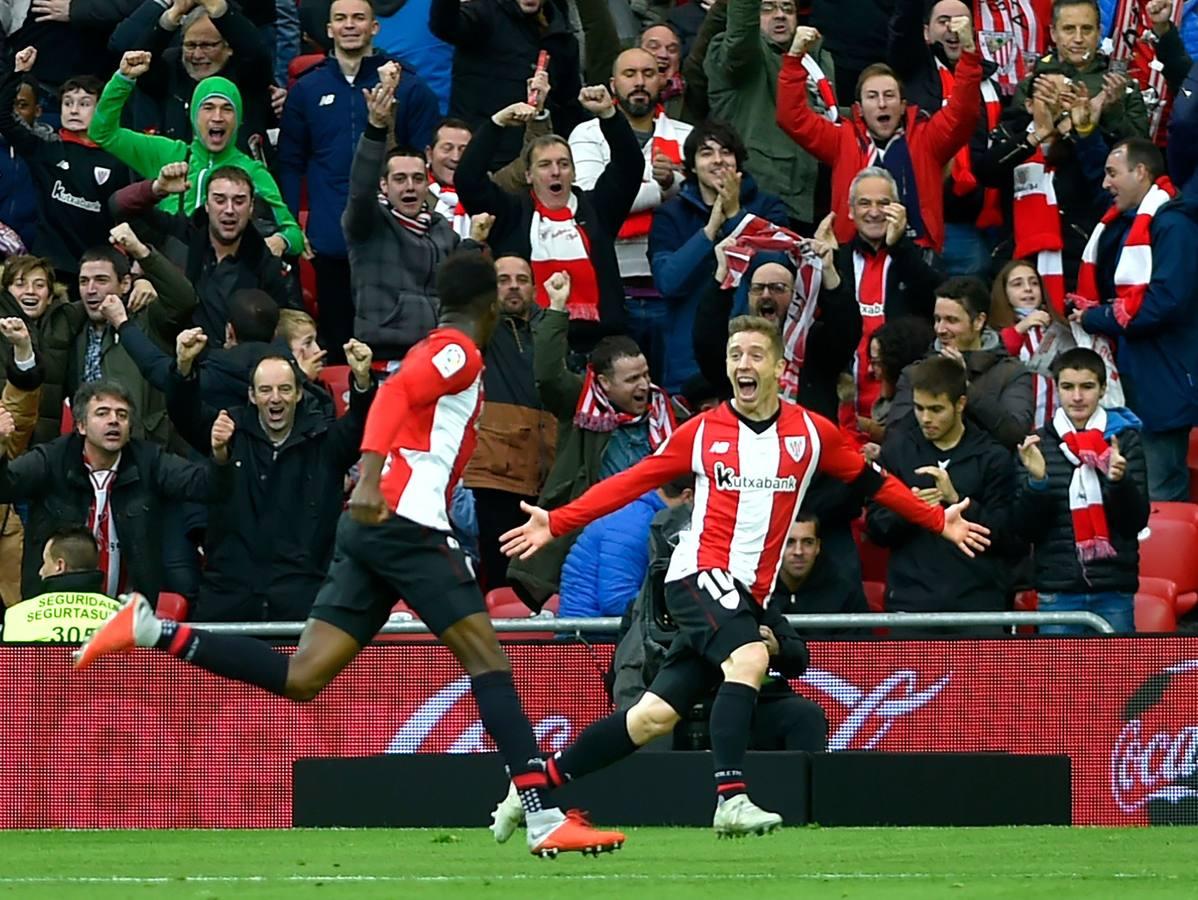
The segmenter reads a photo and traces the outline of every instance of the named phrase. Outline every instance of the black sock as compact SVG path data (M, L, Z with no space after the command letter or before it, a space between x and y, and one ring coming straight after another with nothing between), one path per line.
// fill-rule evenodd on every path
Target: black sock
M494 671L471 677L471 687L484 726L495 742L505 762L526 813L534 813L552 806L547 797L548 782L531 725L518 699L511 672L507 671Z
M747 791L743 773L743 762L747 750L752 719L758 695L757 690L745 684L725 681L719 689L712 706L710 720L710 735L718 799L727 799Z
M164 619L162 633L155 647L182 660L219 676L254 685L279 696L285 696L289 656L279 653L260 640L242 635L220 634L198 630L181 623Z
M575 742L552 757L547 765L550 782L555 786L606 767L630 755L639 748L629 735L627 724L627 711L618 711L597 721L583 731Z

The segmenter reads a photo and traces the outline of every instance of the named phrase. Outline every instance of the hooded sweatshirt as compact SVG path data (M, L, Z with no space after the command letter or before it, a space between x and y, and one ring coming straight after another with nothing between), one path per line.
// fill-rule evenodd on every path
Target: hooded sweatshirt
M278 187L268 168L236 148L236 132L242 120L243 106L239 88L228 79L218 76L206 78L196 86L190 107L194 137L190 144L166 137L142 134L119 126L121 112L136 83L118 71L108 82L98 103L89 131L90 138L145 178L156 178L162 166L172 162L188 161L190 185L184 194L168 196L158 205L164 212L189 216L203 205L208 177L213 170L225 166L234 166L246 172L254 183L255 195L271 207L281 236L287 241L289 254L300 254L303 250L303 233L283 201ZM201 139L197 119L199 110L204 101L214 96L228 100L236 110L234 128L223 150L215 154L209 151Z

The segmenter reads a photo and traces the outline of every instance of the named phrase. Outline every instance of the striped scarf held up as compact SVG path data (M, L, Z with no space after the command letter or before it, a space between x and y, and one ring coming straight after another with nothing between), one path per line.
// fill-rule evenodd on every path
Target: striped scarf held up
M1103 501L1102 488L1098 472L1108 473L1112 452L1104 436L1107 420L1106 411L1100 406L1080 432L1076 429L1063 408L1058 408L1053 418L1054 429L1061 438L1060 449L1065 458L1075 467L1068 490L1069 503L1077 555L1082 564L1096 560L1111 558L1116 552L1111 542Z
M621 426L639 423L647 419L650 450L655 451L670 435L677 426L667 393L654 383L650 385L649 405L645 413L634 415L619 410L611 402L599 381L593 367L588 365L573 420L575 426L586 431L599 432L611 432Z
M721 286L726 290L738 287L755 254L761 250L785 253L795 268L796 274L792 299L787 308L782 326L785 367L779 382L782 396L793 401L799 390L799 378L805 355L807 335L817 312L819 291L822 277L822 260L810 250L806 241L795 233L752 214L747 214L732 233L733 241L725 249L729 272Z

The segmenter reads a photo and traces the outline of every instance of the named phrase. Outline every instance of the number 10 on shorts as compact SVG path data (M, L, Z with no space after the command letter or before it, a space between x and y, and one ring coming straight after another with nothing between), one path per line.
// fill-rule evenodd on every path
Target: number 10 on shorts
M739 606L740 598L732 577L727 571L718 569L709 569L699 573L697 583L700 588L708 592L711 597L727 610L734 610Z

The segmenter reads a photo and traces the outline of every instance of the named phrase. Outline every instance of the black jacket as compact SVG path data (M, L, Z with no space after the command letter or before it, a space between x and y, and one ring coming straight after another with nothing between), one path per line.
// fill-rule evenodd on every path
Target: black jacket
M835 422L838 410L837 385L840 373L849 368L862 335L862 319L850 282L843 278L836 290L821 289L817 300L818 308L806 339L806 353L799 377L799 390L795 401ZM726 357L729 318L733 308L735 291L723 289L712 279L696 310L693 335L695 357L703 377L725 397L731 396L731 386L727 380ZM786 309L778 311L784 319Z
M455 47L449 115L465 120L476 131L500 109L527 98L527 81L532 75L541 49L549 53L548 72L552 88L546 105L558 134L567 135L587 117L577 99L581 87L579 47L561 8L551 0L544 3L540 14L525 15L514 0L432 0L429 15L429 32ZM497 136L483 161L483 170L499 170L521 153L523 129L509 129Z
M821 555L816 558L806 580L793 593L779 576L769 600L769 608L784 616L795 614L863 614L869 612L862 586L859 582L846 576L833 561ZM819 629L815 633L820 637L830 637L858 635L861 629L828 630Z
M87 249L107 245L109 232L114 222L107 205L111 195L128 184L130 177L127 168L115 158L89 141L62 130L48 134L28 128L12 111L20 78L10 71L0 82L0 134L26 162L36 186L39 212L39 224L34 252L50 258L59 272L73 273L78 271L78 259Z
M966 419L986 430L995 441L1013 451L1033 429L1035 403L1032 373L1021 361L1009 355L994 332L988 330L984 333L982 349L964 352L967 373ZM910 379L913 363L904 369L900 375L887 417L887 435L892 430L919 429L912 416L913 396ZM928 356L937 355L939 351L935 344Z
M891 260L887 275L884 312L887 321L904 316L916 316L931 321L935 304L935 291L946 276L923 261L922 249L905 236L892 247L886 248ZM837 251L836 266L843 283L855 298L857 289L854 259L854 253L859 252L866 256L875 255L877 251L857 235Z
M168 453L152 442L134 439L123 449L111 500L129 590L139 591L155 602L162 585L161 523L167 503L187 501L213 502L229 494L233 466L191 463ZM94 495L84 462L82 436L73 433L35 447L11 462L0 456L0 502L29 501L30 509L26 529L22 568L22 595L35 596L40 580L38 573L46 540L61 527L87 525Z
M640 188L644 162L639 145L624 115L616 114L602 120L600 127L611 152L611 162L591 191L572 190L577 201L575 221L586 233L599 290L600 324L604 332L622 331L624 320L624 290L615 253L615 241ZM488 160L492 157L504 131L520 134L518 129L502 129L487 118L475 133L462 157L455 175L455 184L461 201L470 214L490 213L496 216L488 242L496 257L509 254L531 259L532 191L513 194L502 190L488 175ZM572 338L578 330L572 325Z
M870 536L878 545L891 548L887 571L886 610L890 612L986 611L1005 608L1004 550L1011 548L1010 516L1015 484L1015 472L1012 454L995 443L981 430L968 423L960 443L948 450L939 450L916 427L888 433L878 463L909 485L921 488L934 486L932 476L915 474L916 468L941 465L947 468L958 496L971 498L967 518L990 527L992 547L972 559L946 540L901 518L895 513L873 502L868 504L867 525Z
M324 417L305 402L298 406L293 430L281 446L275 449L262 430L257 409L251 405L228 411L236 427L230 450L230 469L236 474L232 492L209 512L205 565L194 617L199 621L301 620L306 618L326 572L343 503L345 473L357 460L373 389L362 393L351 388L350 412L336 422ZM174 371L167 403L179 434L204 453L216 411L200 401L198 377L182 378Z
M144 0L141 6L114 30L109 41L109 48L115 59L130 50L147 50L154 54L149 72L138 80L138 92L152 102L145 106L135 103L133 109L151 109L149 117L132 123L138 130L154 127L159 134L190 144L193 136L190 107L196 84L183 66L180 30L164 31L158 24L164 8L157 0ZM269 86L273 84L273 66L270 52L254 24L234 1L226 14L210 21L232 50L232 57L218 74L237 84L243 99L243 113L237 133L237 147L260 160L264 156L267 127L275 121L270 106ZM273 3L257 3L262 7L273 13Z
M1047 161L1054 167L1053 186L1059 211L1064 271L1067 289L1074 288L1083 250L1091 232L1110 204L1110 194L1102 189L1103 171L1109 145L1097 128L1089 137L1058 140L1045 150ZM1032 116L1024 110L1011 108L1004 116L999 126L990 134L987 152L974 156L974 171L982 185L1000 189L1006 222L1013 228L1014 174L1016 167L1025 163L1036 151L1028 142L1028 128ZM1014 246L999 247L995 254L1013 255Z
M1078 558L1068 496L1069 489L1075 469L1060 449L1061 438L1050 424L1036 433L1040 436L1039 446L1046 463L1046 482L1034 483L1023 470L1018 480L1018 492L1014 507L1014 523L1022 537L1032 544L1035 567L1034 584L1037 591L1044 593L1085 593L1107 591L1135 594L1139 583L1139 555L1137 535L1148 523L1150 507L1146 482L1146 467L1140 432L1131 426L1117 431L1120 453L1127 459L1127 472L1121 480L1113 483L1100 473L1105 514L1116 557L1088 562L1084 568Z

